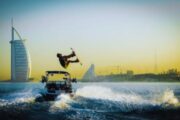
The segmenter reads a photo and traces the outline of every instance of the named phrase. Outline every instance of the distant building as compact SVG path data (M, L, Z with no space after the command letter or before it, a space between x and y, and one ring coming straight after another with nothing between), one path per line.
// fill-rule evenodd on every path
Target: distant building
M133 76L134 72L131 70L127 70L126 74L129 76Z
M25 40L23 40L15 28L12 25L12 40L10 41L11 47L11 81L28 81L29 77L30 79L31 70L31 66L30 57L27 49L25 45ZM15 33L18 38L19 39L15 39Z
M95 77L96 77L95 72L95 66L96 65L92 64L91 65L87 71L87 73L86 71L82 79L87 81L88 80L92 80L92 82Z
M167 75L170 77L178 77L179 76L178 73L177 69L170 69L167 71Z
M167 72L167 74L172 75L178 75L178 73L177 69L169 69Z

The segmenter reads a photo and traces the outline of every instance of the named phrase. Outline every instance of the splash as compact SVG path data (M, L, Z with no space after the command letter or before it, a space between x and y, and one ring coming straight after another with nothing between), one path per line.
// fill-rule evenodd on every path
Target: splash
M96 110L115 111L117 110L118 111L128 112L136 110L141 111L145 109L149 109L148 106L152 104L150 102L139 95L134 93L131 90L129 93L125 93L118 91L113 91L111 88L99 86L86 86L82 88L80 88L76 91L76 95L78 98L78 96L91 99L95 99L94 101L98 102L93 104L99 104L99 100L101 105L100 104L99 108L95 106L94 106ZM94 109L93 107L92 109Z
M131 94L122 93L113 91L109 88L100 86L87 86L82 88L81 88L76 91L76 95L78 96L87 97L85 98L101 99L113 101L119 101L134 102L138 102L140 100L144 100L141 98L142 97L132 92L131 93Z
M67 94L63 94L59 95L51 106L49 110L52 114L53 113L56 112L60 110L64 110L70 108L69 104L68 103L72 102L72 101L71 97Z
M6 106L11 105L15 105L23 103L33 103L35 99L34 97L19 97L21 98L16 98L13 100L7 100L1 99L0 102L0 106Z
M23 103L33 103L35 99L39 94L40 93L35 92L34 93L32 89L27 89L29 90L18 91L20 92L10 94L6 96L2 99L0 101L0 106L13 105L15 105Z
M82 97L92 99L102 102L100 103L104 105L102 106L106 106L108 110L112 110L116 109L121 111L128 112L135 110L141 111L146 110L161 109L161 107L169 107L169 105L176 105L180 103L174 94L173 90L168 90L162 91L160 92L164 94L155 93L151 94L154 95L149 98L150 97L145 97L146 92L142 94L138 94L132 91L127 92L119 91L114 91L110 88L108 87L98 86L92 85L94 86L85 86L81 88L77 89L76 94L77 98L78 96Z
M168 106L169 105L174 105L175 106L179 104L179 100L177 98L174 94L173 90L168 89L167 88L161 96L160 94L160 97L156 99L157 103L160 104Z

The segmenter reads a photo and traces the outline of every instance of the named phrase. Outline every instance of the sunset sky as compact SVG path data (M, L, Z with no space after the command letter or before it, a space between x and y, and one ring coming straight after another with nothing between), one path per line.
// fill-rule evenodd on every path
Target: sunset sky
M0 3L0 80L10 79L10 45L9 41L11 40L11 19L13 16L14 22L14 26L18 31L20 33L21 37L27 39L26 44L31 56L32 68L32 72L31 76L38 80L46 70L63 70L58 61L56 54L58 52L65 54L69 54L71 52L70 47L74 48L83 64L83 66L76 64L71 64L67 70L73 74L73 76L81 77L91 64L95 64L97 74L108 74L112 72L116 73L120 71L124 72L127 70L132 70L136 73L154 72L155 61L157 60L158 72L166 71L167 69L174 68L180 69L180 2L172 0L159 0L161 1L153 0L152 1L146 0L127 0L126 2L119 0L107 0L103 1L89 0L74 0L70 1L52 0L1 0Z

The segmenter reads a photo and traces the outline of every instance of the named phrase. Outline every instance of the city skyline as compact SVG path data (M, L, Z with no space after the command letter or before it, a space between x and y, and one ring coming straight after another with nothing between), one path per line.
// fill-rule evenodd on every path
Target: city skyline
M117 68L112 66L120 66L120 69L124 71L128 70L132 70L137 73L155 72L157 66L157 73L173 68L180 70L180 32L180 23L179 25L180 17L179 13L180 11L180 2L176 1L164 1L138 2L138 3L130 1L126 2L120 1L114 1L112 2L108 1L102 2L88 1L84 2L80 1L75 2L71 1L67 2L63 1L57 1L51 2L47 0L39 0L36 2L32 0L27 3L21 0L15 1L17 2L6 0L8 1L1 1L0 8L0 25L2 26L0 30L0 59L0 80L10 79L10 47L9 42L11 38L11 18L14 17L14 25L23 36L27 39L26 43L32 58L32 77L38 80L46 70L63 70L60 65L56 56L56 53L60 52L63 54L68 54L71 52L70 47L74 48L83 64L83 67L78 64L70 65L68 69L74 76L81 77L86 71L92 63L95 64L97 75L100 71L104 74L108 74L107 69L112 70L112 72L116 72Z

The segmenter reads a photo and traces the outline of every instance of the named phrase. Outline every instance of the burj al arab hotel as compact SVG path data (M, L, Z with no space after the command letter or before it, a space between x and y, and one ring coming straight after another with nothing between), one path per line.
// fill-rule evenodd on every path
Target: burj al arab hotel
M12 40L10 41L11 47L11 81L15 82L20 81L24 82L29 80L31 72L31 65L30 56L25 44L25 40L22 39L20 35L17 31L13 26L13 21L12 23L12 27L11 32Z

